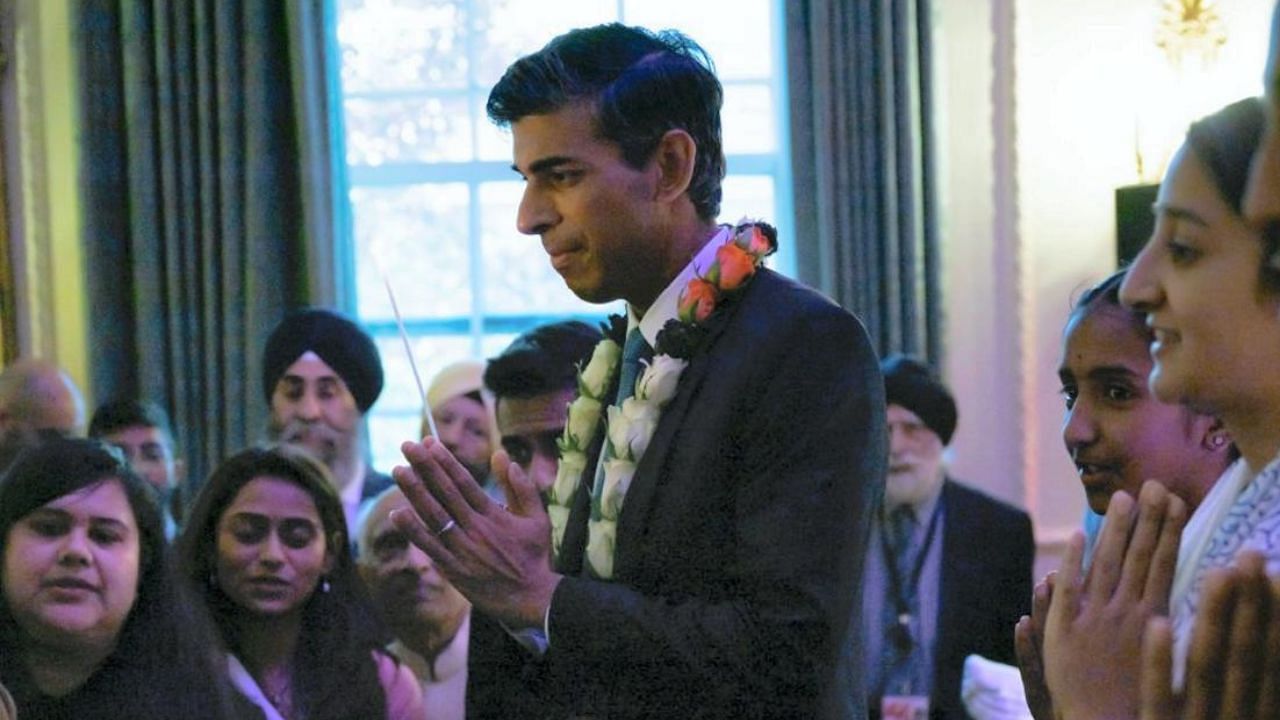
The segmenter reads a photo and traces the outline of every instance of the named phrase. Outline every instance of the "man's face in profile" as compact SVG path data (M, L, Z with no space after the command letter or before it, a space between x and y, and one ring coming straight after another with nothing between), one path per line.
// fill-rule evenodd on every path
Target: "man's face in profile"
M524 234L539 235L551 263L571 291L584 300L599 303L621 298L633 301L647 294L658 258L661 234L651 221L657 206L657 175L653 161L638 170L624 161L619 146L598 136L592 104L573 103L550 113L530 115L512 123L514 167L526 182L517 217L517 228Z
M530 397L500 397L497 406L497 420L503 448L514 462L519 465L540 492L547 492L555 480L559 456L556 440L563 432L569 406L576 394L575 389L571 387Z

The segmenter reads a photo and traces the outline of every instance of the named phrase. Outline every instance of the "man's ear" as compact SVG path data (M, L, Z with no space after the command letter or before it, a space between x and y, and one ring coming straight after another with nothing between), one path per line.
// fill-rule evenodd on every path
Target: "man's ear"
M688 132L682 129L673 129L666 132L659 141L654 153L654 161L658 175L654 199L669 202L678 198L687 191L692 180L697 154L697 145Z

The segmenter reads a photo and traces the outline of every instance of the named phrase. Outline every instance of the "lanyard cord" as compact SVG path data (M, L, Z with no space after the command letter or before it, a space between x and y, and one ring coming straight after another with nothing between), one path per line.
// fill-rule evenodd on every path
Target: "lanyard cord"
M901 625L909 621L909 602L904 593L903 578L899 577L898 566L893 552L899 548L890 549L889 537L887 535L887 522L882 527L882 540L881 544L884 561L889 577L893 603ZM936 531L941 513L941 497L932 512L923 542L920 547L910 574L910 588L913 593L917 589L925 561L929 553Z

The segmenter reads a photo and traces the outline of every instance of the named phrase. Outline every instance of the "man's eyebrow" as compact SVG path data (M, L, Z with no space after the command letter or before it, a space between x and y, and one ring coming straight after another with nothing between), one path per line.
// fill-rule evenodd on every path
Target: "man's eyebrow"
M551 156L537 160L529 166L528 174L533 175L546 172L558 166L574 162L573 158L566 156ZM516 165L512 163L511 168L515 171L523 176L526 174Z

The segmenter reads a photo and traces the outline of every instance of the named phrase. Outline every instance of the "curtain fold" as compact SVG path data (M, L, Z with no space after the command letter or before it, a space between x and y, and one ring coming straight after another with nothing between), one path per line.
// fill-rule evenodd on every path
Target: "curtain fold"
M169 409L180 451L187 459L190 477L197 485L220 459L261 438L267 412L261 389L261 350L271 329L291 308L335 301L331 179L323 170L330 162L328 77L314 37L323 37L324 0L94 0L77 4L76 31L79 48L83 122L82 171L87 282L91 312L92 384L98 400L141 396Z
M935 214L928 0L795 0L786 3L786 35L799 279L823 291L863 319L880 353L907 352L942 365L939 257Z

